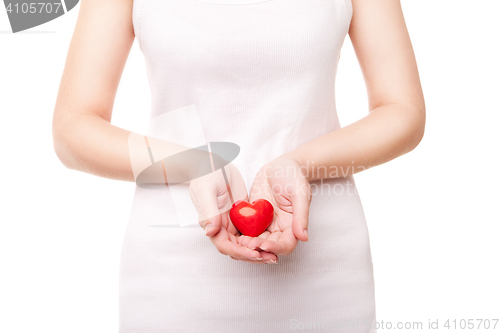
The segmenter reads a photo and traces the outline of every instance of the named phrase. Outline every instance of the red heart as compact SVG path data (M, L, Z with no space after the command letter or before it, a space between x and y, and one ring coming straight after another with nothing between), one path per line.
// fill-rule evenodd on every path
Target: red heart
M243 200L236 201L231 207L229 215L234 226L244 235L256 237L266 230L273 220L274 214L274 210L272 204L265 199L258 199L251 203Z

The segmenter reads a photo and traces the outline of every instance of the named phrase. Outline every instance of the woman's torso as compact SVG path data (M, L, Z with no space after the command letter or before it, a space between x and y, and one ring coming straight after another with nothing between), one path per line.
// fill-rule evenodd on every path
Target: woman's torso
M192 147L198 147L214 141L232 142L240 146L240 154L233 162L239 169L249 187L258 170L267 162L317 137L339 128L335 102L335 80L341 48L348 30L352 13L351 0L134 0L133 20L135 34L144 58L151 91L151 109L148 136ZM196 223L196 212L189 201L187 185L164 189L165 206L157 209L165 211L176 211L177 221L171 219L159 223L172 223L184 225ZM136 193L136 205L148 206L145 197Z
M308 141L339 128L335 102L335 80L340 51L349 27L352 11L351 0L134 0L133 20L135 32L144 57L151 90L152 106L147 135L193 147L204 145L208 141L227 141L240 145L241 151L234 163L241 170L248 187L261 166L272 159L299 146ZM185 187L180 186L158 189L145 189L136 186L120 262L120 332L285 332L315 325L318 330L328 329L335 332L376 332L370 326L375 319L374 284L368 233L362 207L353 179L349 176L312 184L313 195L309 218L309 242L299 243L292 254L280 257L278 265L257 265L233 260L219 253L199 226Z

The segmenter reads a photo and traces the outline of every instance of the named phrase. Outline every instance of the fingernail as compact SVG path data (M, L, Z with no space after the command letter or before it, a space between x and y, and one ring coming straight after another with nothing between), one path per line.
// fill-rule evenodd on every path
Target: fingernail
M260 246L260 250L261 249L265 251L267 250L267 248Z
M256 257L258 258L247 258L250 260L262 260L262 258L260 257Z
M267 264L277 264L277 261L273 260L269 260L264 262Z
M308 241L309 239L308 234L308 230L306 227L303 231L304 234L307 239Z
M205 230L205 234L207 234L209 232L213 225L210 223L206 225Z

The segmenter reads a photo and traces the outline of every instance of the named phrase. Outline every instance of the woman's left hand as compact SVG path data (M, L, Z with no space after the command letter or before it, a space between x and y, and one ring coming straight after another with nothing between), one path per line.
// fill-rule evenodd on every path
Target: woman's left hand
M239 236L238 241L241 245L272 253L276 255L287 255L292 253L299 241L309 241L307 232L308 224L309 207L311 200L310 184L296 161L287 157L280 157L261 167L251 187L249 198L250 202L263 198L272 203L275 215L272 223L259 237Z

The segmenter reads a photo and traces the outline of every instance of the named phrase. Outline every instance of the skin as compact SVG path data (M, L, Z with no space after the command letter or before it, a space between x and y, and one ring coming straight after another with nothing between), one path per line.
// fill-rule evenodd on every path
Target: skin
M249 201L263 197L272 202L277 212L276 218L266 232L255 238L240 235L227 217L227 210L199 218L203 229L209 224L213 225L206 233L219 252L234 259L255 263L270 263L278 259L277 255L286 255L292 252L299 241L308 241L307 229L310 198L309 181L338 177L328 172L333 166L348 174L353 174L374 166L382 164L413 150L423 138L425 123L425 104L414 54L399 0L352 0L353 12L349 33L364 79L369 103L368 114L354 123L315 139L298 148L279 157L263 166L250 189ZM131 132L110 124L115 96L124 67L135 37L132 22L132 0L82 0L77 21L68 52L53 116L53 139L55 152L63 164L68 168L116 180L135 181L129 154L128 139ZM210 206L227 207L227 190L216 174L191 183L191 193L196 199L195 205L200 212ZM301 171L277 177L274 171L285 166ZM241 187L238 171L228 166L235 187ZM289 193L272 191L273 183L291 189ZM175 153L171 143L163 142L166 155Z

